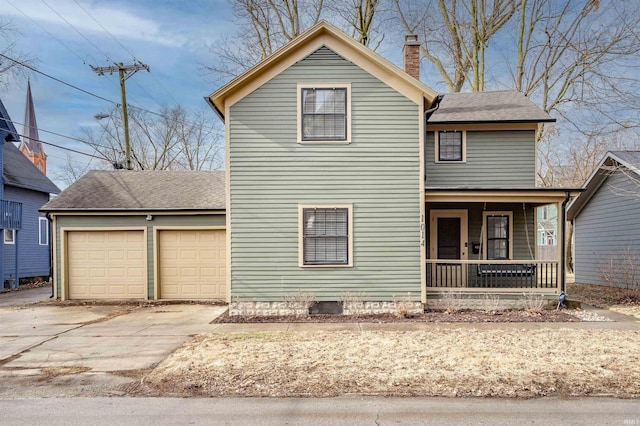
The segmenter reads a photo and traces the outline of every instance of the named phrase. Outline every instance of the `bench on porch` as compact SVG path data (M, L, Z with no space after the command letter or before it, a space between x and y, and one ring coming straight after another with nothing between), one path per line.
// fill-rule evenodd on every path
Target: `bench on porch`
M476 265L476 274L475 287L535 287L536 281L536 270L537 266L534 264L492 263L490 264L480 264ZM499 262L500 258L493 261Z

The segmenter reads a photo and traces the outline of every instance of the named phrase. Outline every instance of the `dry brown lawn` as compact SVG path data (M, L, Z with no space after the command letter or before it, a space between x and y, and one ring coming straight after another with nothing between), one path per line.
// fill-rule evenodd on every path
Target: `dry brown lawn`
M430 396L477 396L532 397L550 395L609 395L621 397L640 397L640 331L551 329L535 330L516 329L510 330L447 329L435 327L427 331L386 332L308 332L227 334L211 334L199 336L174 353L143 379L149 393L169 395L246 396L335 396L352 394L365 395Z
M634 316L640 319L640 291L636 290L576 283L567 283L567 292L571 300L577 300L587 304L612 310L627 315Z

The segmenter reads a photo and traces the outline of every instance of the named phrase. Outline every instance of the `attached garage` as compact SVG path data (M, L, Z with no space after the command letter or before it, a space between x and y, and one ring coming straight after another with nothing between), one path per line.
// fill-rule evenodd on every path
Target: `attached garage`
M228 301L227 276L227 255L224 172L196 171L91 171L44 206L42 210L52 217L54 252L54 288L58 299L105 300L175 299Z
M66 232L68 272L68 299L145 299L147 295L147 272L145 230L133 230L103 231L91 230L89 231L70 231Z
M191 300L204 299L226 299L226 234L224 229L167 229L158 231L157 238L158 264L159 298L166 299L187 299Z

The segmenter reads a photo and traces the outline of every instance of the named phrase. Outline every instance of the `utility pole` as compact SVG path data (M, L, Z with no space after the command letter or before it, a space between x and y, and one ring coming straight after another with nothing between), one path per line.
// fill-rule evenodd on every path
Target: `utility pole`
M122 103L122 116L124 129L125 149L126 170L131 170L131 152L129 136L128 118L126 98L125 81L139 70L146 70L150 72L149 66L141 63L134 64L126 66L121 62L116 65L107 67L95 67L90 65L91 69L100 76L108 72L110 75L117 71L119 73L120 87Z

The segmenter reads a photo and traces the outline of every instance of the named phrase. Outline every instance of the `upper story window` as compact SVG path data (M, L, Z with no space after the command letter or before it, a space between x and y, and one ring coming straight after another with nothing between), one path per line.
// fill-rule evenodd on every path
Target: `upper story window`
M300 266L351 266L351 222L352 218L351 211L351 205L337 205L329 206L325 205L313 206L300 206L301 235Z
M437 131L435 134L435 162L466 162L466 131Z
M298 143L320 143L324 142L341 143L349 143L351 135L350 130L350 84L298 84L299 95L298 110Z

